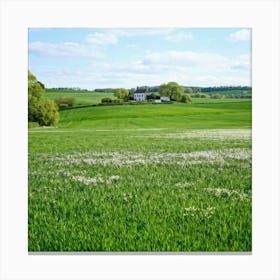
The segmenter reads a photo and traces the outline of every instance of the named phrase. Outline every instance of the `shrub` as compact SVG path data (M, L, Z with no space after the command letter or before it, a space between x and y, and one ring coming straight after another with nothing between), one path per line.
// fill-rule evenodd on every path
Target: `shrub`
M48 126L50 125L54 125L58 122L59 116L57 109L57 106L55 102L51 100L45 99L42 97L44 90L41 85L37 80L35 76L28 70L28 121L33 123L37 123L40 125L44 125Z
M181 99L181 102L186 103L191 103L192 102L191 99L190 95L186 94L184 94Z
M31 98L30 100L29 98L28 111L28 121L35 122L36 122L40 125L48 126L57 124L59 116L58 117L57 107L54 101L46 99L40 98Z
M39 126L40 125L36 122L30 122L32 121L28 122L28 128L34 128Z
M59 108L64 107L65 107L66 104L68 107L72 107L75 101L76 100L72 97L59 97L54 100L55 102L59 107Z
M191 97L196 98L207 98L210 96L208 94L196 93L197 94L192 94Z
M147 100L152 100L157 99L157 96L159 99L159 95L155 94L156 93L152 93L147 95Z
M223 99L224 97L224 95L218 94L214 94L210 95L211 98L216 99Z
M113 99L109 97L105 97L101 99L101 102L104 103L112 103L113 101Z
M69 107L68 104L60 104L59 107L59 109L61 109Z

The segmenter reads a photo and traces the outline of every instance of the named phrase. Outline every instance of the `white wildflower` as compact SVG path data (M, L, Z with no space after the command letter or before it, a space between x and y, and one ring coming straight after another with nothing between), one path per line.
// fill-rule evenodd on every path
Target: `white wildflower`
M202 208L191 206L192 207L184 208L183 211L183 216L189 216L193 217L196 216L200 218L211 218L215 211L215 208L213 207Z
M243 192L240 192L236 190L221 188L206 188L206 191L212 194L217 197L232 197L232 196L241 200L247 200L249 198L247 194Z

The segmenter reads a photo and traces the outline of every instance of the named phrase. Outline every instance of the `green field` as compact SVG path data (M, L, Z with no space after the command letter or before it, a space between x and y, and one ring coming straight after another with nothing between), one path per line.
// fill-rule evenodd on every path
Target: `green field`
M102 98L107 97L115 98L114 97L113 93L109 92L104 93L104 92L85 91L63 90L58 90L46 89L45 94L44 92L44 97L53 100L59 97L67 98L70 97L75 99L74 105L85 105L96 104L100 103ZM213 98L192 98L192 103L214 103L245 102L250 101L250 99L230 98L215 99ZM221 94L226 96L230 94L237 95L242 94L242 90L230 90L232 91L212 92L209 94Z
M240 95L244 94L244 90L236 89L232 89L234 90L227 90L217 91L203 92L201 93L210 94L208 95L218 94L227 96L228 95ZM245 94L250 95L252 94L252 90L247 90Z
M252 250L252 233L251 130L251 101L239 103L209 104L174 104L103 106L61 111L59 125L55 128L29 128L28 175L28 251L51 251L160 252L192 252L199 251L208 252L227 251L244 252Z
M95 104L100 103L102 98L105 97L113 97L113 93L106 93L90 91L74 91L66 90L68 91L58 90L49 90L47 89L44 94L44 97L53 100L59 97L63 97L63 98L67 97L71 97L75 99L74 105L84 105Z
M233 103L246 102L250 101L250 99L232 98L224 98L220 99L210 98L192 98L192 102L193 104L204 103Z

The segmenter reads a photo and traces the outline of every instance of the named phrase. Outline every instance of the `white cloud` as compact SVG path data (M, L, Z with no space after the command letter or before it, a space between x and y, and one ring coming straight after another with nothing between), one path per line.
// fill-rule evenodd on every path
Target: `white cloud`
M95 32L95 33L87 35L85 39L86 42L94 45L101 46L113 44L116 44L118 41L118 39L116 35L115 34L105 33L101 33Z
M130 37L149 36L164 36L170 34L176 30L177 29L171 28L124 28L122 29L104 29L104 33L109 34L113 34L118 37Z
M29 52L33 54L44 56L69 57L79 57L100 58L105 57L104 48L107 45L117 44L118 40L117 36L113 34L98 33L89 34L85 38L85 42L81 43L72 42L52 43L36 41L29 44Z
M236 57L236 58L232 64L231 68L234 70L251 70L251 56L249 55L240 55Z
M189 51L167 51L169 52L155 53L150 53L146 54L146 56L143 60L143 64L156 64L174 65L188 67L199 67L203 66L204 67L213 68L217 69L219 67L223 67L228 64L228 58L217 54L206 53L202 53Z
M189 40L193 40L193 35L189 32L180 32L176 33L172 34L172 33L165 36L164 39L169 41L178 42L188 41Z
M250 85L250 79L251 73L250 68L251 64L250 56L246 55L240 55L231 59L221 55L209 53L169 51L171 52L153 52L147 53L140 59L123 63L104 63L95 61L86 68L76 69L64 69L55 73L49 73L49 76L41 80L48 86L78 86L82 88L86 87L92 89L102 87L124 87L128 88L140 85L157 85L171 81L175 81L183 85L202 86L241 85Z
M230 34L229 35L227 39L230 41L236 42L241 41L247 41L251 40L251 30L247 29L242 29L240 30Z
M37 41L29 44L29 51L30 53L39 55L44 56L68 57L84 57L97 58L104 57L104 54L97 48L95 48L89 45L85 45L77 43L72 42L54 43L49 43Z

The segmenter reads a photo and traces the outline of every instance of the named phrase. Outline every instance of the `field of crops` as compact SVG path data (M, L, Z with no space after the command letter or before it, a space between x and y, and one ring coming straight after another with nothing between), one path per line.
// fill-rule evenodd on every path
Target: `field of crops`
M57 128L34 128L29 130L28 247L29 251L54 251L157 252L234 251L239 252L252 251L252 238L251 127L251 102L219 104L183 104L133 105L94 107L60 112L60 122Z

